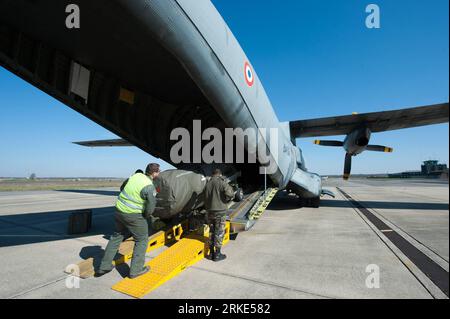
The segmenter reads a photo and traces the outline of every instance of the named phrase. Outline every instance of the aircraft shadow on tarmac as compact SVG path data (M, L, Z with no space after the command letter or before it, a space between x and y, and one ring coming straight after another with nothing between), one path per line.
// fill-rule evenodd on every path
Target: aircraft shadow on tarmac
M82 248L79 254L79 257L84 260L91 258L93 258L93 265L95 270L98 270L100 266L104 253L104 249L100 246L99 245L96 245L92 246L87 246ZM129 273L130 269L128 264L126 263L122 263L124 264L120 264L115 267L116 269L123 278L127 277Z
M449 203L425 203L403 202L375 201L358 201L361 205L369 209L377 209L422 210L449 210ZM291 210L301 208L301 204L299 199L291 195L282 194L276 197L268 207L269 210ZM332 199L322 199L320 205L322 207L349 208L353 207L349 201Z
M115 211L114 207L107 207L92 209L92 226L88 233L75 235L68 235L68 229L69 215L76 210L32 213L8 215L0 216L0 247L14 246L56 241L70 239L81 239L85 237L100 235L110 235L114 228L114 215Z
M398 202L376 201L358 201L363 207L370 209L388 209L421 210L449 210L449 204L443 203L428 203L406 202ZM348 207L348 203L344 201L334 200L324 200L320 203L322 207Z
M88 233L75 235L68 235L68 227L69 215L76 210L45 212L19 214L0 216L0 248L23 245L58 241L70 239L77 239L81 240L86 237L101 235L106 239L109 239L109 235L114 231L114 221L115 207L92 208L92 226ZM94 258L94 266L96 270L100 264L104 251L100 245L92 244L85 242L87 246L82 247L78 255L82 259ZM126 263L116 267L119 273L125 278L129 272L129 267ZM150 235L155 232L150 227L149 232Z
M92 227L88 233L77 235L67 235L69 215L75 210L19 214L0 216L0 248L5 247L57 241L68 239L80 239L91 236L102 235L107 238L114 228L114 220L113 216L115 212L114 207L107 207L92 209ZM449 203L420 203L398 202L376 201L361 201L360 204L367 208L384 209L423 210L449 210ZM291 196L285 196L282 193L273 200L268 209L277 211L298 209L300 205L298 198ZM351 208L351 203L345 200L323 199L320 207ZM83 259L95 256L101 252L100 246L89 245L81 250L80 255Z
M68 189L66 190L59 190L57 191L64 192L79 193L84 194L101 195L108 196L112 196L116 197L118 196L120 192L119 191L107 190L90 190Z

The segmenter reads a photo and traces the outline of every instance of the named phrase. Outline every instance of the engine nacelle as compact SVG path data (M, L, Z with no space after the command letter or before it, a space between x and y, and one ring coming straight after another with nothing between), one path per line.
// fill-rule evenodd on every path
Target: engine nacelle
M366 150L366 149L369 144L371 136L371 131L367 128L360 128L355 130L348 134L344 142L344 148L348 154L352 155L356 155L361 153Z

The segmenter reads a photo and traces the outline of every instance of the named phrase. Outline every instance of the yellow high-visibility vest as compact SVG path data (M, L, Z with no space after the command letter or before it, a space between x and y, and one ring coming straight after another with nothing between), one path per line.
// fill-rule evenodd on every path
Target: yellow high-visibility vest
M153 184L152 180L144 174L139 173L130 177L126 185L122 191L119 195L116 204L116 208L121 212L127 214L132 214L143 213L145 202L145 200L141 198L140 194L143 188Z

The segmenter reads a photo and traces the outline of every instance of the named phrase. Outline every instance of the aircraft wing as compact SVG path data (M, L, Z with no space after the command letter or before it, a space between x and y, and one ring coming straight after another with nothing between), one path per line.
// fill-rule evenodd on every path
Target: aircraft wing
M363 126L368 128L373 132L379 132L409 128L449 122L449 103L445 103L435 105L379 112L333 117L314 119L295 121L290 122L291 138L299 138L323 136L345 135L350 133L356 128Z
M91 147L117 147L122 146L120 147L129 146L133 146L132 144L127 141L123 139L113 139L109 140L100 140L92 141L74 142L72 143L77 144L82 146Z

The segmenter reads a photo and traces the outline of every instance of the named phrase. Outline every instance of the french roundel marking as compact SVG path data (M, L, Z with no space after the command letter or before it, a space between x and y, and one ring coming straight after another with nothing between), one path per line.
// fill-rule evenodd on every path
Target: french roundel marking
M250 87L253 86L254 82L254 76L253 71L251 67L247 61L244 66L244 74L246 82Z

